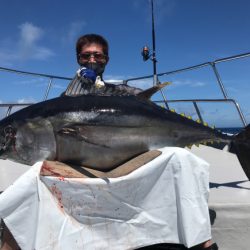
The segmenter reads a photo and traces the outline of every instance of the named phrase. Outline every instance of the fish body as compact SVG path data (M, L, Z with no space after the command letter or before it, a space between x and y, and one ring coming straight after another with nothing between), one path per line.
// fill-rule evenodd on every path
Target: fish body
M146 99L135 96L107 96L86 95L77 97L67 96L60 97L32 105L21 110L7 117L0 122L0 158L6 158L26 164L31 165L38 161L45 160L57 160L63 162L81 165L105 171L111 169L140 154L149 150L155 149L167 146L185 147L185 146L207 141L214 141L218 140L228 143L232 140L232 137L225 135L216 130L163 108Z

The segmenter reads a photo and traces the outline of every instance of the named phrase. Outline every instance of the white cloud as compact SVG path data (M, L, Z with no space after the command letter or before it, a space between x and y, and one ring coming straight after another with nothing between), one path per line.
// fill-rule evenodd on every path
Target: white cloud
M30 23L27 22L20 25L19 28L20 32L17 39L12 39L12 42L10 42L0 49L0 60L6 65L12 65L12 63L17 61L38 60L45 60L54 55L53 51L39 44L40 40L44 37L44 31L40 28ZM4 41L0 42L4 44ZM11 49L15 47L15 50ZM16 41L17 42L13 42L13 40Z
M19 104L23 104L25 105L17 106L13 106L11 110L11 114L12 114L18 111L19 110L23 109L24 108L28 106L24 104L33 104L37 102L34 98L30 97L31 98L23 98L19 99L15 102L13 102ZM0 117L1 115L4 116L7 114L2 112L2 115L0 112ZM6 110L7 112L7 109Z
M206 85L206 83L205 82L192 80L187 79L185 80L173 80L172 83L172 87L188 86L191 87L202 87Z
M33 46L34 43L42 37L43 33L42 29L33 25L34 24L28 23L27 22L25 23L20 25L20 27L19 27L21 31L20 36L20 42L23 44L21 45L26 45Z
M145 89L149 88L153 86L153 79L151 78L146 78L148 79L143 79L139 80L131 81L128 82L128 85L143 89Z
M105 80L106 83L118 84L122 84L125 82L123 80L109 79L110 80Z
M119 84L123 83L123 80L127 78L126 77L122 75L106 75L105 78L105 82L112 83L119 83Z
M149 88L153 86L153 79L151 78L147 79L146 79L130 81L128 83L129 86L132 86L138 88L145 89ZM134 78L134 76L130 76L114 75L107 75L104 80L110 83L117 83L121 84L123 80Z
M13 103L21 104L29 104L38 102L33 98L31 97L29 98L23 98L16 101ZM0 119L1 119L5 118L7 113L8 107L0 107ZM23 106L13 106L11 110L11 114L27 106L25 105ZM0 99L0 104L6 103L1 100ZM12 103L14 102L10 102Z
M183 79L185 80L170 80L171 84L171 88L180 87L186 86L195 88L199 87L203 87L208 84L206 82L188 79ZM153 77L151 78L147 78L138 80L128 81L128 85L143 89L145 89L149 88L153 86ZM121 84L123 80L134 78L134 76L110 75L106 75L105 79L107 82L114 83L120 82ZM161 80L159 77L160 82L162 83L167 81L169 80Z
M37 102L34 98L30 97L28 98L22 98L17 100L17 103L20 104L35 103Z
M19 51L19 56L21 60L36 59L40 60L44 60L48 58L54 54L51 50L38 44L38 42L42 37L44 35L44 31L40 28L35 26L31 23L25 23L19 26L20 30Z
M68 30L68 31L65 32L63 38L62 37L62 42L65 44L75 42L76 38L82 34L83 29L86 25L86 22L84 21L77 21L70 23Z
M202 87L206 85L206 83L201 81L190 80L186 79L187 80L172 80L168 81L171 82L171 88L187 86L196 88L197 87ZM145 89L149 88L153 86L153 78L148 78L144 79L132 81L129 81L128 84L139 88ZM161 83L167 82L164 80L159 79ZM130 78L132 78L131 76Z

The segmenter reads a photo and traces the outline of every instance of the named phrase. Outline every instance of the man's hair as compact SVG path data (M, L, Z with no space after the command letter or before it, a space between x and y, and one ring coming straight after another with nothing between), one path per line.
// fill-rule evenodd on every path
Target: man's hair
M108 56L109 48L108 43L106 39L100 35L96 34L87 34L78 38L76 45L76 50L77 60L79 64L79 55L81 52L82 47L86 45L94 43L102 46L104 54L107 56Z

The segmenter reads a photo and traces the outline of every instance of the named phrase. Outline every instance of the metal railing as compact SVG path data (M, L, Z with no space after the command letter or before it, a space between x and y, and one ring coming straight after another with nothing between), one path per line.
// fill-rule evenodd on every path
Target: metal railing
M47 100L48 96L53 85L53 81L54 79L63 80L68 80L66 81L72 80L72 78L66 77L57 76L48 74L35 73L33 72L21 71L13 69L8 68L0 67L0 71L2 71L16 74L33 76L34 77L42 77L48 79L48 84L44 95L43 100ZM1 108L7 108L6 115L6 116L10 115L11 112L14 107L25 107L33 104L35 103L6 103L2 104L1 102L0 107Z
M164 102L167 109L169 109L169 103L174 102L192 102L195 108L197 114L200 120L203 121L197 102L232 102L235 106L236 109L238 113L243 126L246 126L247 124L245 117L240 106L238 102L235 101L235 100L228 97L225 87L221 79L220 75L216 66L216 64L229 61L240 59L247 57L250 57L250 53L243 53L245 54L240 54L215 60L211 62L208 62L184 68L157 74L158 77L171 75L188 71L195 70L205 67L211 67L216 78L218 84L221 90L224 99L194 99L184 100L180 99L176 100L167 100L163 90L161 92L163 99L163 101L156 101L159 102ZM148 75L146 76L126 79L124 82L126 85L130 81L142 80L151 78L154 76L152 75Z
M158 77L171 75L188 71L195 70L208 66L211 67L216 78L218 84L221 90L224 99L192 99L184 100L180 99L176 100L167 100L166 96L163 90L161 90L162 98L163 96L163 101L156 101L159 102L164 102L167 109L169 109L169 103L178 102L192 102L196 111L197 115L202 122L203 119L197 103L200 102L229 102L233 103L239 115L241 121L244 126L248 125L247 124L245 117L238 102L233 99L229 99L225 88L217 68L216 69L216 64L243 58L250 56L250 53L241 54L224 58L218 59L211 62L208 62L184 68L157 74ZM47 100L50 91L53 85L53 79L67 80L71 80L73 78L37 73L17 70L8 68L0 67L0 71L3 71L17 74L26 75L30 75L36 77L42 77L48 79L48 84L44 95L43 100ZM26 106L33 104L34 103L24 103L20 104L16 103L11 103L7 104L0 104L0 108L7 107L6 117L11 113L13 107ZM130 78L123 81L126 85L130 81L142 80L154 77L152 75L148 75L146 76L138 77L134 78Z
M72 80L72 78L66 77L57 76L48 74L37 73L24 71L17 70L8 68L0 67L0 71L3 71L17 74L24 75L28 75L36 77L40 77L47 78L49 80L48 83L44 96L43 100L47 100L49 93L53 84L53 79L64 80Z
M239 107L239 104L233 99L183 99L179 100L169 100L166 102L171 103L184 102L188 102L193 103L196 113L199 119L203 124L204 122L204 121L201 114L197 104L199 102L228 102L234 104L234 105L242 120L243 121L245 121L244 115L242 113ZM156 103L161 103L165 101L163 101L153 101ZM245 125L244 122L243 125Z
M0 104L0 108L4 108L6 107L7 109L6 116L9 116L11 112L13 107L25 107L33 104L35 103L20 103L22 104L16 103L7 103L3 104Z

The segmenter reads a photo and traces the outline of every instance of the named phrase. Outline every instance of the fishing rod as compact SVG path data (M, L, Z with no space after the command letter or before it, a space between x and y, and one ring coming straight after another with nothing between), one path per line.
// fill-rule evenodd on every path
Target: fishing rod
M146 61L150 58L153 63L153 86L160 84L160 82L158 78L156 66L157 61L156 57L155 40L155 36L154 19L154 7L153 0L149 0L151 1L151 8L152 26L152 39L153 51L151 55L150 56L150 51L148 47L146 46L144 46L141 53L143 57L143 60ZM163 98L166 108L169 109L169 105L168 105L166 97L162 89L160 89L160 92Z
M150 56L150 51L148 47L146 46L143 47L142 52L143 60L146 61L149 59L153 62L153 85L155 85L159 84L159 80L158 80L156 64L157 62L156 56L155 41L155 36L154 13L154 5L153 0L149 0L151 1L151 9L152 27L152 42L153 50L151 55Z

